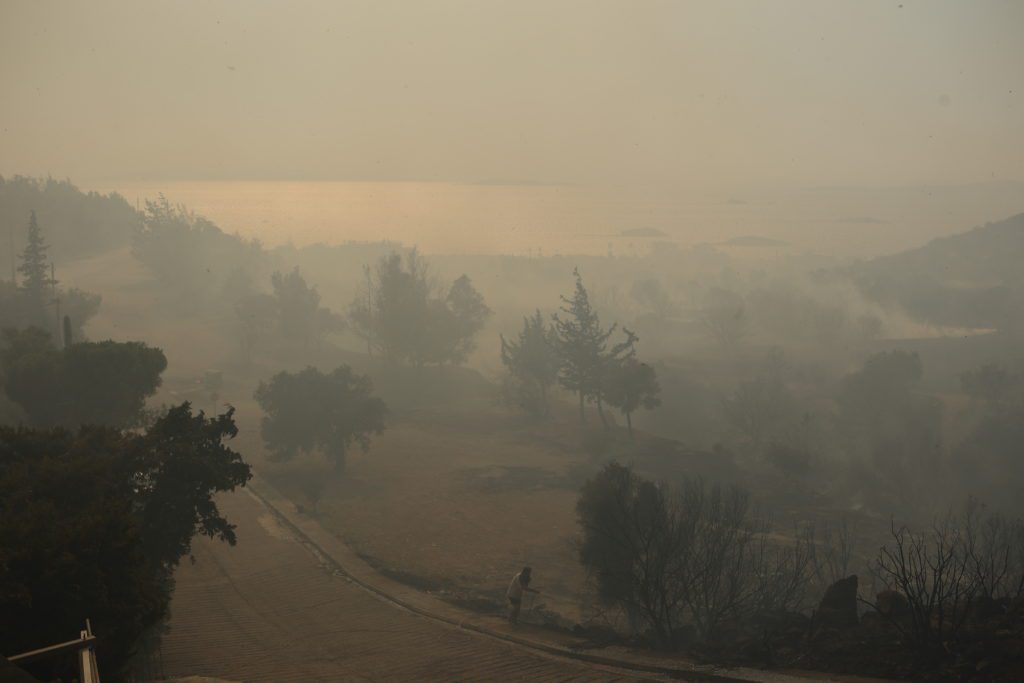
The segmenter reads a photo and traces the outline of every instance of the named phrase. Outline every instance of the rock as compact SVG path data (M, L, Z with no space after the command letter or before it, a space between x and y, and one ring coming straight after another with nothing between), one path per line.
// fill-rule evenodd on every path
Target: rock
M897 591L891 590L886 590L877 594L876 599L877 611L883 616L894 621L902 621L910 617L910 606L905 596Z
M836 628L846 628L858 626L857 602L858 580L857 575L852 575L833 584L826 590L815 615L817 625Z
M861 626L871 629L882 628L890 623L876 611L866 611L861 618Z

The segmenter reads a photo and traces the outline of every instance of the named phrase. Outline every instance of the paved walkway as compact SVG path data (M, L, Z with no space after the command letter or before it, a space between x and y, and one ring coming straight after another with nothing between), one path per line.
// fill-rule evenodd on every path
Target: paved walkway
M450 680L510 680L609 681L638 680L640 675L552 657L416 615L376 596L329 569L245 489L217 501L228 518L238 525L236 547L199 538L194 545L195 563L184 562L176 576L177 586L171 606L170 630L162 644L163 670L168 677L207 676L239 681Z
M502 619L465 611L433 596L380 575L346 545L262 481L256 480L247 488L217 500L220 508L237 527L238 543L235 547L201 538L194 543L195 564L185 562L176 574L177 586L171 606L170 630L162 646L164 671L169 677L197 675L240 681L433 680L580 680L595 681L675 679L787 683L830 679L803 674L799 677L751 669L716 669L620 647L581 651L579 640L568 634L522 625L512 628ZM858 680L852 677L835 677L830 680Z

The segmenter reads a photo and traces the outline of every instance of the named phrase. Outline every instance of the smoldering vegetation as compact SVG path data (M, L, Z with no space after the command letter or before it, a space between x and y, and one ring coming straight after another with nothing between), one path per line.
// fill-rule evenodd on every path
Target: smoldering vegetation
M173 572L197 533L234 541L231 522L218 514L215 495L246 483L252 468L380 569L473 610L501 613L508 578L530 562L544 591L524 620L573 633L589 648L620 643L709 660L903 677L1014 678L1024 660L1024 528L1019 521L1024 487L1024 359L1022 345L1024 214L868 262L828 259L759 241L683 247L656 234L638 236L637 255L444 255L389 242L271 248L230 233L165 197L135 208L117 195L80 194L69 182L17 177L0 180L0 220L13 237L0 241L0 262L13 265L0 290L2 397L0 407L0 640L11 653L62 640L88 615L96 632L111 634L99 654L110 677L126 676L157 640L173 598Z

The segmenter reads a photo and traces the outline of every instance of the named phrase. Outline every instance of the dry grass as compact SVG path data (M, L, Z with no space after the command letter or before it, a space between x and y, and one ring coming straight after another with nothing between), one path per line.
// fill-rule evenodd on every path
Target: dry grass
M346 472L329 486L317 507L323 523L384 570L400 574L422 585L440 587L456 599L484 600L501 606L509 579L524 563L535 567L535 585L544 591L536 601L570 619L580 619L580 605L586 601L585 576L575 556L575 506L578 483L573 475L587 465L588 457L578 450L559 447L573 438L570 429L561 434L559 426L527 427L517 417L483 409L470 415L417 410L376 439L369 454L352 455ZM327 473L326 467L309 459L271 468L280 484L292 487L291 494L302 498L301 479Z

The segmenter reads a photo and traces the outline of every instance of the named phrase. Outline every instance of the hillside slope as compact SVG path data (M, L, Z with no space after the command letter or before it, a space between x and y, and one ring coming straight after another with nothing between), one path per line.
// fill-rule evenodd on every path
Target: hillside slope
M914 317L929 323L967 327L1013 328L1019 326L1024 296L1024 212L997 223L991 223L957 235L934 240L919 248L871 260L851 268L849 274L865 294L881 303L898 305Z

